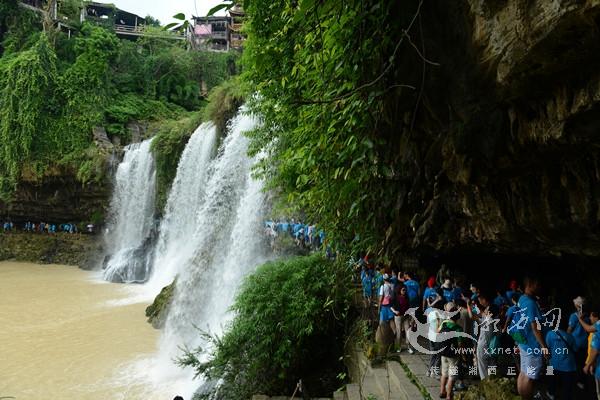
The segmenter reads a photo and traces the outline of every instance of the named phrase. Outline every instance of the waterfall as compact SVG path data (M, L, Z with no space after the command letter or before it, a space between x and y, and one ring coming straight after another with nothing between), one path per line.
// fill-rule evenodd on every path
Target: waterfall
M151 293L157 293L163 287L171 283L175 276L178 266L191 257L195 249L192 239L196 228L195 219L203 203L209 167L216 151L217 134L215 126L211 123L204 123L199 126L191 137L183 152L179 162L176 175L170 191L163 219L160 226L160 232L156 248L154 264L159 266L157 273L151 279L148 286Z
M151 267L149 262L152 249L155 200L156 182L156 175L153 157L150 152L151 139L126 146L123 160L118 166L115 178L115 185L111 201L108 227L104 237L107 251L103 267L105 280L113 282L142 282L148 279Z
M164 233L164 238L157 248L154 275L151 282L169 283L177 275L176 289L161 340L157 374L163 379L175 379L174 375L185 374L183 394L187 399L200 383L191 379L188 372L180 372L171 360L180 355L180 347L196 348L201 345L205 349L208 343L203 343L197 327L214 334L222 334L224 325L232 317L228 312L243 278L268 258L263 235L263 217L266 200L262 188L262 182L252 178L251 168L255 161L247 157L248 139L242 134L255 126L255 120L251 117L240 113L230 124L229 132L205 172L197 173L199 165L192 162L191 158L196 157L205 161L209 159L200 153L208 154L209 143L215 142L208 136L188 144L190 166L186 157L181 160L177 177L168 203L174 206L167 211L168 216L162 227L175 221L179 228ZM214 134L214 127L204 126L200 130L205 135ZM201 181L192 183L198 188L191 188L189 182L190 177ZM187 188L177 187L186 184Z

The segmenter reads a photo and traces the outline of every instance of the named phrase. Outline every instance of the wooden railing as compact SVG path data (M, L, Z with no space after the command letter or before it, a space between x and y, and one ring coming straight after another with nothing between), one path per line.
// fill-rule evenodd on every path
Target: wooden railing
M129 35L134 36L159 37L167 39L184 40L186 39L186 34L182 31L166 31L158 32L154 30L147 30L144 25L132 26L126 25L114 24L114 29L117 34Z

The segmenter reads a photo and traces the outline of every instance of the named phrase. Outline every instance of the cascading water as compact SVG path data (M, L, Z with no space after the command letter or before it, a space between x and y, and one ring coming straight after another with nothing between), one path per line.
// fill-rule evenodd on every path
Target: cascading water
M154 282L168 283L177 275L176 290L160 343L160 356L157 364L161 370L155 372L161 379L176 379L171 373L181 376L181 371L174 365L172 359L180 355L180 347L196 348L200 346L206 349L207 343L203 343L198 327L213 334L222 334L223 326L231 317L227 312L244 277L269 258L262 233L265 199L261 182L252 178L250 169L255 161L247 157L248 139L242 134L255 126L253 117L241 114L232 121L228 134L220 147L217 157L212 160L205 176L203 195L195 210L189 210L193 205L173 198L168 201L181 205L170 210L172 220L191 226L175 234L167 233L156 257ZM182 392L185 398L190 398L194 390L200 383L192 382L190 374L185 373ZM182 176L173 187L171 198L184 191L176 186L185 182ZM183 158L177 175L190 173L183 168Z
M150 151L151 139L143 142L129 145L125 149L125 154L123 160L118 166L115 179L115 186L110 206L110 219L105 238L107 253L104 264L104 279L113 282L143 282L147 280L151 269L150 260L153 239L155 235L154 222L155 194L156 190L156 175L154 161Z
M171 283L175 276L178 267L184 263L192 256L195 249L193 239L196 228L196 217L203 203L210 164L216 152L217 134L215 126L211 123L204 123L197 128L185 148L178 165L176 176L169 194L164 217L160 226L160 232L156 248L154 263L159 269L149 282L148 288L150 292L155 294L163 287Z

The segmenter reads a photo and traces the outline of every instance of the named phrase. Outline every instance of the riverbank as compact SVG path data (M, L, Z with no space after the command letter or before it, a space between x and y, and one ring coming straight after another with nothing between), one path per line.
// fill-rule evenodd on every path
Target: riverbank
M71 234L66 233L48 234L14 232L10 233L0 233L0 261L10 260L43 264L52 264L75 265L85 269L92 269L98 265L101 252L102 240L99 235Z

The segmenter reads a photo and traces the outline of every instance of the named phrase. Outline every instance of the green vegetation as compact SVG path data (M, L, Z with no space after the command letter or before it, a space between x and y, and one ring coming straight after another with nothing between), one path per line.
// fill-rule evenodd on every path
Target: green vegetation
M245 100L247 95L242 86L242 82L236 77L226 81L213 89L209 95L208 102L204 115L205 119L213 121L219 132L225 132L227 122L233 117Z
M102 180L104 154L93 145L92 130L93 126L105 126L110 138L120 136L122 144L130 140L127 124L133 121L148 121L161 136L157 141L159 176L167 189L176 167L177 153L195 127L189 125L200 121L195 117L204 106L206 92L236 73L236 54L187 51L184 43L167 39L169 34L159 27L149 28L152 35L134 41L118 39L109 27L77 22L80 2L76 0L59 1L59 12L75 30L71 38L42 22L38 14L18 6L16 1L4 1L0 3L0 117L0 198L9 201L25 171L33 178L39 178L56 166L69 167L83 183ZM159 126L161 121L167 121L163 127Z
M31 153L38 144L35 133L46 134L45 129L50 123L47 115L52 104L45 100L50 98L57 82L56 57L49 44L46 36L42 35L35 46L23 52L0 65L0 140L2 144L0 148L0 193L4 193L15 187L21 172L22 160L28 160ZM45 143L38 143L44 145L49 145Z
M246 279L232 309L237 315L222 338L212 338L215 348L212 358L206 363L201 363L194 352L190 352L179 362L185 366L193 366L198 374L204 374L211 379L223 379L223 383L217 390L217 398L228 399L247 399L258 392L272 395L291 394L300 378L311 397L328 396L342 384L336 376L343 368L341 361L344 344L344 334L351 321L348 317L349 299L349 276L343 269L319 255L312 255L264 264L252 275Z
M480 382L479 384L470 386L467 392L458 393L456 397L459 400L476 400L484 398L490 400L518 400L522 398L515 393L516 384L515 379L504 378L495 378L491 377Z
M157 209L159 212L164 209L167 199L170 187L175 177L180 157L191 135L201 122L201 113L195 112L177 120L162 121L158 128L158 133L155 135L151 145L151 150L155 156L157 175Z
M145 311L145 314L149 321L155 329L159 329L163 327L167 316L169 307L175 290L176 280L174 280L171 284L164 287L156 297L152 304L147 307Z
M247 94L244 90L240 81L236 76L223 81L211 90L207 102L203 102L204 107L201 112L193 112L185 114L178 119L161 121L152 144L152 150L155 157L157 168L157 208L159 212L164 209L170 187L175 176L180 157L191 135L202 121L212 121L216 126L220 134L224 133L227 123L235 114L245 100ZM214 67L211 71L223 71L224 64L219 67ZM215 82L225 77L213 75Z
M267 150L269 154L259 169L271 187L280 192L282 203L291 204L306 213L308 220L319 221L333 241L344 250L368 250L390 260L399 260L402 233L410 224L410 220L401 220L399 210L404 201L397 193L398 185L410 171L402 171L400 154L410 154L410 149L404 149L403 132L410 130L412 114L418 101L418 93L409 83L420 82L422 61L415 50L414 42L418 40L419 1L399 2L392 0L351 0L274 2L266 0L246 0L243 5L247 16L245 27L249 39L245 42L243 79L258 96L250 101L251 110L259 114L264 122L261 128L252 133L252 152Z

